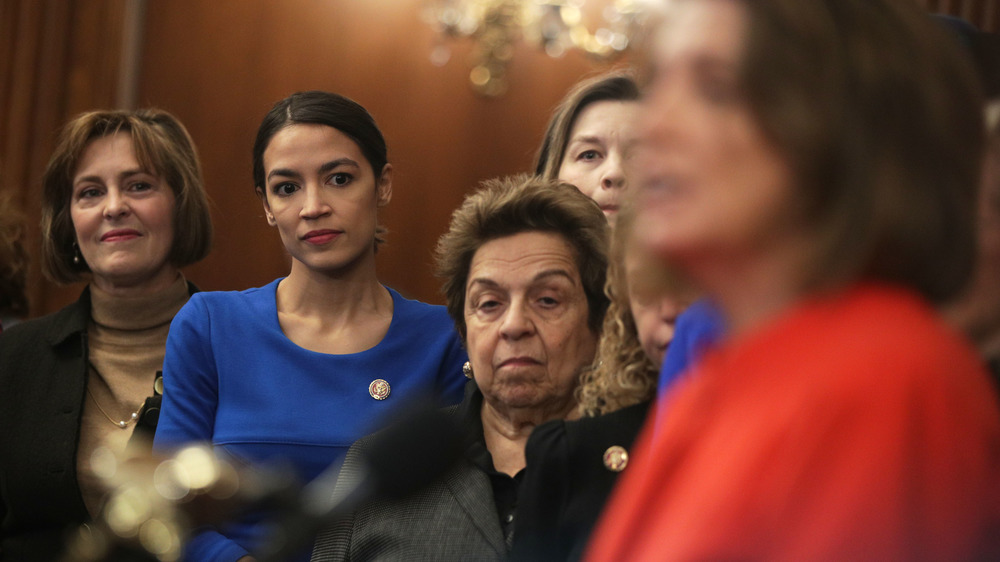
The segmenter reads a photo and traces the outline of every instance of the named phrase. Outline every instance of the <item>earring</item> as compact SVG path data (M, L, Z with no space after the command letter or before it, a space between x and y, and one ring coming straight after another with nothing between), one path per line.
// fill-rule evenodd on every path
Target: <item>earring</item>
M81 262L81 255L78 244L75 241L72 245L72 249L74 254L72 259L73 265L79 266Z
M473 379L473 372L472 367L469 361L466 361L462 368L463 373L467 379Z

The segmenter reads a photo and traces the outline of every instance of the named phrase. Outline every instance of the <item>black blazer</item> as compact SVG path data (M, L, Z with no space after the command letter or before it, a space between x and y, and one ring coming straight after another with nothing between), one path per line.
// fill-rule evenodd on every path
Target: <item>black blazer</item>
M583 555L589 537L620 473L609 470L602 457L609 447L617 445L629 452L646 418L650 405L648 401L601 416L569 421L552 421L538 426L532 433L526 445L526 472L519 496L511 560L540 561L579 560Z
M50 315L20 323L0 333L0 483L0 560L37 561L54 560L63 552L67 532L89 519L77 481L76 467L80 425L88 371L87 327L90 317L91 297L87 287L77 301ZM148 408L141 421L155 423L155 412ZM197 292L197 288L189 282L189 293Z

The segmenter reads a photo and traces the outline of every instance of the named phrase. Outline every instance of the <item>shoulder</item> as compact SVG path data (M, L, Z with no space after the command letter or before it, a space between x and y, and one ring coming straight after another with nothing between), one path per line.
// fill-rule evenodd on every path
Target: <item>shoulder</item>
M201 291L193 294L182 310L186 315L196 314L223 315L241 315L261 309L275 306L275 288L280 279L264 286L237 291Z
M73 336L77 336L86 330L89 313L89 298L86 290L80 299L55 312L45 316L21 322L0 333L0 355L8 352L23 351L27 348L35 349L39 346L56 346Z
M406 298L399 294L396 290L387 287L393 299L394 307L394 314L398 315L399 320L406 322L427 322L442 323L451 325L451 321L444 306L425 303L421 301Z
M596 440L601 441L618 441L625 440L630 444L635 438L644 423L651 406L652 402L648 400L600 416L588 417L577 420L566 422L566 432L571 441L584 443Z
M555 454L565 455L570 462L600 460L607 448L616 446L628 450L633 444L644 423L652 401L646 401L600 416L583 418L572 421L555 420L539 425L530 435L526 448L526 458L548 458Z

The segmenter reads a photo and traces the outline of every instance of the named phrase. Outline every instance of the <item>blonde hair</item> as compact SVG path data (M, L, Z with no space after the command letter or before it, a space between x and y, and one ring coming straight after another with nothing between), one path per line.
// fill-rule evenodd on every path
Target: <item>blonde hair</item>
M581 375L581 383L576 392L581 412L589 416L603 415L652 398L656 390L659 369L643 350L629 302L629 282L625 262L629 252L638 250L631 241L636 213L634 206L626 204L620 211L612 235L605 292L610 302L603 324L597 352L593 365ZM657 290L679 295L691 294L691 289L668 269L647 259L640 274L632 282L641 282L646 286L656 286Z

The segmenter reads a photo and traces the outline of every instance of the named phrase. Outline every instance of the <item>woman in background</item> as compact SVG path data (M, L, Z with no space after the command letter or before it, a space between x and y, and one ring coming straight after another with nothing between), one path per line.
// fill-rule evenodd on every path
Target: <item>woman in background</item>
M1000 117L1000 101L995 101L989 106L993 111L988 120L989 133L986 156L978 199L978 255L972 281L955 302L949 304L945 310L947 316L970 338L987 364L996 387L1000 392Z
M42 210L42 265L46 275L58 283L88 282L79 299L56 313L10 327L0 338L0 557L13 560L55 560L64 548L67 530L93 518L101 508L104 491L90 463L91 454L100 446L121 454L137 426L155 426L156 411L144 416L143 401L154 392L154 379L162 367L169 324L195 288L185 280L179 269L202 259L209 252L212 229L195 146L184 127L169 113L153 109L133 111L101 111L81 114L66 125L43 177Z
M353 515L342 519L318 537L312 560L505 560L519 525L519 495L525 472L525 444L534 428L546 421L578 416L575 392L582 371L592 362L608 301L603 291L607 267L607 222L596 205L571 185L532 176L517 176L487 181L453 213L449 230L438 242L436 257L449 312L469 351L468 383L462 403L446 411L468 433L459 463L438 482L402 500L379 499L362 505ZM378 434L359 440L347 456L336 493L351 489L366 475L365 456L378 442Z
M617 224L612 234L606 293L610 301L593 367L583 372L577 394L582 419L572 421L558 420L543 424L532 432L526 447L527 469L518 508L518 527L512 550L512 559L547 561L580 559L591 532L619 474L627 467L629 451L646 417L655 394L659 369L674 333L674 324L679 314L693 298L692 289L649 258L632 240L635 212L631 205L625 205L618 215Z
M171 328L165 363L163 412L154 443L159 450L195 441L209 442L233 458L250 465L286 463L303 483L311 480L341 458L353 441L377 428L379 421L402 405L417 398L453 403L460 399L464 382L462 365L466 358L445 308L409 300L381 284L376 275L376 251L384 230L378 224L378 210L389 202L392 192L392 166L388 163L386 143L373 118L362 106L338 94L315 91L296 93L274 105L259 128L253 150L253 178L268 224L275 227L292 261L290 274L263 287L239 292L201 293L182 309ZM235 561L259 548L267 533L257 514L222 529L202 532L188 544L188 557L201 561Z
M15 211L10 196L0 196L0 333L5 327L9 328L28 315L28 299L26 293L26 274L28 262L28 256L23 243L24 231L22 215Z
M967 343L941 322L932 305L950 299L967 284L975 255L973 213L982 149L981 100L970 73L951 42L914 3L890 0L682 0L674 4L652 50L652 72L643 107L636 170L640 209L636 235L658 256L687 275L717 302L728 322L728 336L667 394L661 424L640 436L635 462L618 486L589 549L589 560L740 559L793 560L995 560L1000 553L1000 412L982 364Z
M574 185L583 193L597 202L612 226L628 185L624 164L634 144L633 126L639 91L631 74L625 71L614 71L582 82L573 87L552 115L536 159L535 174L547 179L558 179Z

